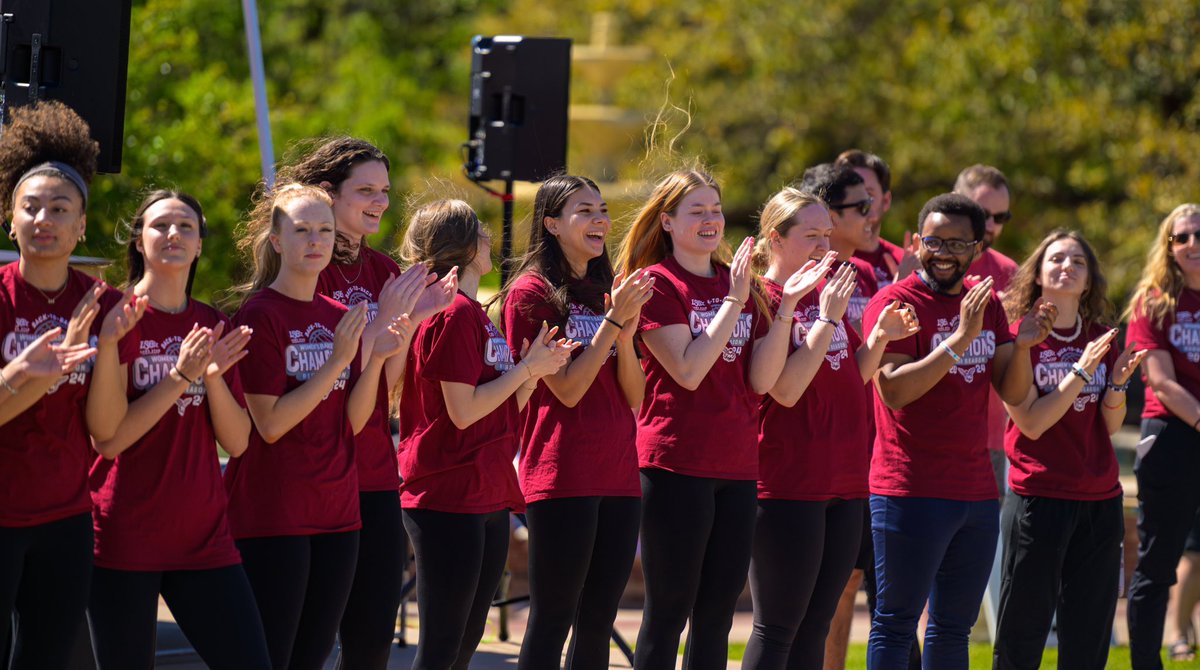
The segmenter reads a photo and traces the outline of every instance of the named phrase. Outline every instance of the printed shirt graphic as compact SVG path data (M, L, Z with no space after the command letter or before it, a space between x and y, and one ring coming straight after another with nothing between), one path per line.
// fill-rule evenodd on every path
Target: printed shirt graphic
M847 260L856 267L856 286L848 305L846 313L847 320L852 323L861 323L865 309L871 297L875 295L879 289L874 269L868 262L856 257L852 257Z
M807 500L852 499L866 497L869 453L866 448L869 426L865 419L870 409L855 354L860 344L859 338L844 316L837 327L821 366L805 391L793 407L783 407L769 395L763 396L759 428L759 499ZM790 356L803 345L820 312L819 291L814 290L800 300L795 310L788 352ZM764 278L772 313L776 313L782 297L782 285Z
M521 415L522 450L520 466L521 486L527 503L553 498L589 496L641 496L636 445L636 421L618 381L616 351L614 347L589 388L573 408L563 405L543 380L538 386ZM504 306L504 324L510 348L518 352L524 340L534 341L543 321L556 324L562 320L548 300L550 289L543 279L529 272L514 282ZM604 321L603 316L580 304L570 303L561 335L583 345L572 354L576 358L583 354Z
M1087 501L1111 498L1121 493L1117 461L1100 406L1121 348L1116 341L1095 371L1092 383L1086 384L1067 413L1036 440L1028 438L1011 421L1006 430L1005 449L1010 462L1009 483L1012 489L1022 495ZM1092 325L1071 342L1065 343L1051 336L1030 351L1038 397L1051 393L1063 379L1071 375L1073 364L1079 361L1087 343L1107 332L1103 326ZM1011 331L1015 338L1018 325L1013 324ZM1069 335L1071 331L1056 331L1059 335Z
M881 238L879 245L874 252L855 251L854 257L865 261L872 267L878 291L894 282L893 276L885 257L890 256L898 266L903 257L903 248Z
M524 504L513 463L518 451L519 420L515 393L497 408L461 431L450 421L441 382L451 382L478 386L493 381L515 365L508 344L478 302L459 292L448 309L423 322L415 333L406 369L400 409L401 441L398 458L401 477L401 503L404 508L420 508L446 512L478 514L508 509L523 512Z
M396 491L399 485L395 450L388 413L388 393L386 375L381 375L375 406L365 427L354 438L360 491ZM318 280L317 292L331 298L348 307L364 302L368 302L368 321L374 321L378 311L378 295L390 275L400 276L401 271L398 265L387 255L363 245L360 251L360 262L349 265L330 264L321 273Z
M765 335L767 324L756 316L754 300L748 300L727 345L695 392L681 387L650 352L642 362L647 376L646 395L638 415L637 441L640 467L653 467L691 476L755 481L758 477L757 442L757 411L760 398L749 389L748 374L754 340ZM701 333L716 315L729 291L729 270L715 265L714 277L701 277L686 271L672 256L647 269L656 279L652 296L642 309L639 331L644 332L670 325L687 324L694 338Z
M206 386L202 379L191 385L142 438L112 460L97 458L91 472L96 564L104 568L148 571L208 569L240 563L227 520L227 498L222 482L213 423L206 400ZM168 376L179 357L180 344L195 324L211 328L225 322L225 334L233 327L222 314L208 305L192 300L181 314L171 314L148 307L142 319L120 343L120 361L127 366L127 400L132 404ZM236 400L245 406L237 368L225 372L224 380Z
M994 294L984 313L981 332L954 366L926 394L899 410L892 410L882 402L874 403L877 432L871 463L870 493L903 497L928 497L968 501L995 499L998 494L987 449L987 413L994 357L998 348L1013 341L1001 303ZM868 306L864 319L864 330L873 328L885 304L898 299L914 306L922 330L912 337L889 343L886 351L922 360L957 329L961 303L969 286L954 296L939 294L928 288L916 272L878 293Z
M357 355L312 412L274 443L268 443L254 427L251 431L249 448L241 457L229 459L225 474L231 527L235 538L317 534L354 530L360 528L357 472L352 431L346 413L346 400L362 365ZM238 365L245 393L281 397L311 379L333 353L334 331L348 308L321 294L310 301L296 300L267 287L250 297L235 316L234 323L254 328L246 356Z
M1175 314L1164 319L1161 327L1155 327L1151 319L1145 317L1140 308L1135 310L1134 315L1129 324L1127 339L1137 342L1138 348L1167 351L1175 368L1175 375L1177 382L1195 398L1200 398L1200 291L1184 289L1177 300ZM1142 418L1166 418L1172 415L1156 396L1153 389L1147 383Z
M94 361L89 359L58 380L42 398L3 426L4 439L0 439L0 527L25 527L38 525L89 512L91 507L87 484L87 473L96 456L91 446L85 420L85 404ZM49 294L56 299L54 304L20 275L18 262L0 267L0 366L6 365L39 336L58 326L66 332L71 315L79 302L95 284L95 279L75 270L69 270L67 284L60 294ZM92 326L90 340L93 346L107 310L121 299L121 293L108 288L100 299L101 309Z

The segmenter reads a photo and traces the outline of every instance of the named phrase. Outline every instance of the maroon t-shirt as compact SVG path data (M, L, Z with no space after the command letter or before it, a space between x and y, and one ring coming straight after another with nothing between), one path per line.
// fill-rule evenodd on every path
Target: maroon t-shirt
M759 499L818 500L866 498L869 454L865 448L868 438L868 400L855 354L860 344L858 336L844 317L837 327L823 361L812 381L793 407L783 407L769 395L763 396L759 427L759 471L758 494ZM795 310L788 349L789 356L802 346L820 313L819 291L812 291L801 299ZM773 313L777 311L782 299L782 285L764 278Z
M450 419L440 382L452 382L478 386L494 380L515 366L511 349L478 302L459 292L449 308L422 323L414 336L406 368L400 410L401 440L398 458L401 477L401 503L403 508L416 508L455 513L482 514L503 510L524 511L524 503L513 462L518 450L519 417L515 394L506 399L499 407L461 431Z
M867 252L860 250L855 252L854 257L865 261L872 267L878 289L881 289L893 283L893 272L889 267L886 261L886 257L890 256L898 266L903 257L903 249L897 245L881 238L879 245L874 251Z
M852 256L847 260L857 268L855 289L849 301L845 315L850 322L861 322L866 307L871 297L878 293L879 287L874 272L874 268L864 260Z
M640 467L662 469L689 476L738 480L758 479L757 441L759 397L749 387L748 377L754 341L765 334L764 320L757 316L754 300L748 300L725 348L696 390L691 392L678 384L651 352L643 362L647 380L645 398L639 411L637 441ZM716 265L714 277L702 277L688 272L670 255L663 261L647 269L656 279L652 296L642 309L639 330L643 332L671 325L689 325L693 339L705 330L717 314L730 287L730 272Z
M640 496L635 418L618 381L615 346L592 383L574 407L564 406L544 382L540 383L521 414L522 451L520 465L521 487L527 503L554 498L590 496ZM514 352L520 352L522 340L534 341L544 321L553 324L563 321L547 298L551 289L544 280L528 272L514 282L505 303L503 323L509 345ZM559 335L582 344L572 355L581 355L603 322L603 316L583 305L572 303Z
M1177 300L1175 313L1164 318L1161 328L1156 327L1151 319L1147 318L1138 306L1128 326L1127 340L1136 342L1137 349L1160 350L1169 354L1174 367L1176 381L1195 398L1200 398L1200 291L1184 289ZM1148 383L1145 389L1145 402L1142 418L1166 418L1173 415L1155 395Z
M91 511L86 477L96 455L92 448L85 418L86 401L94 360L88 359L62 378L37 402L1 427L4 436L0 441L0 527L27 527L59 520ZM36 338L55 327L60 327L65 335L74 308L97 281L82 272L69 269L67 284L60 294L48 294L55 299L54 304L20 275L18 262L0 268L0 367L10 362ZM107 289L100 299L101 311L92 324L90 341L93 346L107 310L121 300L122 294L112 289Z
M249 445L244 455L228 460L224 482L229 496L229 517L234 538L305 535L351 531L360 528L357 470L355 463L353 433L346 411L347 399L360 370L358 355L312 412L274 443L268 443L255 427L251 429ZM244 393L282 397L314 376L333 353L334 333L347 308L329 297L317 294L312 301L300 301L266 287L249 298L235 316L234 323L253 328L247 355L238 365Z
M987 408L996 348L1013 341L1001 303L993 294L984 314L982 331L958 362L929 391L900 410L892 410L882 402L875 403L876 436L870 471L870 491L874 494L904 497L926 497L968 501L995 499L998 494L987 448ZM887 344L886 352L902 354L917 360L925 357L958 328L960 304L969 286L953 296L933 292L916 273L882 290L869 304L864 319L864 330L872 329L885 305L897 299L913 305L922 330L914 336Z
M967 275L977 275L981 278L992 277L994 281L994 289L998 294L1006 291L1013 277L1019 269L1019 264L1010 258L992 248L983 251L980 257L973 262L967 271Z
M1095 371L1092 383L1085 385L1066 414L1036 440L1026 437L1011 421L1007 427L1005 447L1011 466L1009 470L1009 487L1021 495L1085 501L1108 499L1121 494L1114 448L1100 406L1120 351L1119 342L1115 342ZM1072 365L1079 361L1088 342L1104 334L1107 329L1094 324L1070 342L1063 342L1052 336L1030 350L1035 385L1039 397L1052 393L1064 378L1072 374ZM1060 335L1069 336L1073 329L1067 331L1055 330ZM1010 327L1014 338L1019 324Z
M113 460L98 458L92 468L91 475L96 566L112 569L146 571L211 569L241 563L227 521L227 496L223 487L214 429L203 379L191 385L146 434ZM142 319L120 343L120 361L127 366L127 399L132 404L168 376L178 357L181 344L195 324L212 328L223 322L227 333L232 328L222 313L200 302L189 300L186 310L176 315L148 307ZM236 366L224 375L225 382L239 403L245 405Z
M382 373L375 406L366 425L354 438L360 491L396 491L399 485L394 446L388 412L389 401L386 377ZM363 246L357 263L349 265L329 264L318 278L317 292L331 298L348 307L364 302L368 302L368 321L373 320L378 312L378 297L383 285L391 275L399 276L401 271L398 265L387 255Z

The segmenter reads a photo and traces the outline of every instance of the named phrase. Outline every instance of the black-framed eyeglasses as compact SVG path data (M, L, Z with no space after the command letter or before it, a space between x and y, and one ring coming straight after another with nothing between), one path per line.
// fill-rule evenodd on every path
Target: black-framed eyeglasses
M1193 232L1187 232L1169 235L1169 242L1181 245L1187 245L1193 238L1200 242L1200 231L1195 231Z
M835 205L830 205L829 209L841 211L847 209L856 208L862 216L867 216L871 209L873 202L873 198L868 197L866 199L854 202Z
M921 237L921 242L931 252L936 253L944 247L952 254L961 255L971 251L979 242L954 239L947 239L931 236Z
M989 216L994 220L997 225L1003 225L1012 220L1012 211L1004 211L1004 212L992 213L989 212Z

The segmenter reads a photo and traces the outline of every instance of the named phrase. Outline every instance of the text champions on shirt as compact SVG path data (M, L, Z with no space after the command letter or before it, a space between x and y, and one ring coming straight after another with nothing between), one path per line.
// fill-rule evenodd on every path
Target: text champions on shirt
M692 309L689 313L689 325L693 339L705 331L717 314L723 299L716 299L708 301L696 299L690 299ZM728 362L732 362L741 354L746 343L750 340L752 333L752 314L743 311L739 316L727 346L722 353L722 359Z
M288 334L291 341L284 351L286 374L302 382L312 378L333 354L334 335L327 327L319 323L312 323L304 331L290 330ZM344 390L350 373L348 366L341 371L332 390Z

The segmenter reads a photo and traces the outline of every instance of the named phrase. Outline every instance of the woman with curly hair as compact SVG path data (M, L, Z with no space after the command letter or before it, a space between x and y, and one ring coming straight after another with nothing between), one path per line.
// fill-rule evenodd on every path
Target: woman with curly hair
M19 388L10 382L0 387L0 394L11 395L0 407L0 420L6 436L0 442L0 623L0 649L6 648L9 617L15 613L20 619L11 668L65 668L82 622L90 590L93 536L87 474L95 455L89 443L88 430L107 439L117 428L110 418L86 416L85 405L94 364L84 360L64 374L49 374L25 381ZM0 146L0 207L11 219L7 234L20 252L19 260L0 269L0 365L10 365L42 336L61 328L65 345L93 344L101 326L98 315L122 300L119 293L69 266L70 255L86 233L86 205L99 149L85 121L59 102L43 102L33 106L13 109ZM106 317L105 330L109 335L122 335L136 320L145 302L127 299Z
M1200 307L1200 204L1188 203L1177 207L1161 223L1127 313L1129 320L1129 337L1148 350L1143 373L1146 386L1141 431L1142 439L1148 448L1135 462L1139 504L1139 549L1137 565L1129 586L1129 622L1131 656L1134 669L1161 668L1160 654L1169 588L1175 581L1175 571L1200 504L1200 448Z
M410 284L426 285L427 271L423 265L414 265L405 273L390 256L368 246L368 237L379 232L381 218L390 206L389 160L382 151L367 141L344 136L322 141L295 162L280 169L280 180L323 188L332 197L336 236L332 261L319 275L317 291L348 307L366 301L369 319L363 341L373 342L373 335L411 308L410 321L416 324L448 305L457 288L457 277L452 271L439 283L429 283L414 306L399 300ZM400 483L389 417L389 396L402 378L408 343L404 343L402 351L388 360L367 426L354 437L359 484L359 503L362 520L358 558L353 585L339 629L341 667L347 670L386 668L393 641L407 555L407 540L403 525L398 491Z
M1121 488L1111 436L1123 423L1127 383L1146 353L1132 338L1123 351L1116 345L1118 330L1112 327L1113 308L1106 296L1107 285L1093 249L1079 233L1058 229L1047 236L1013 276L1004 301L1011 324L1037 305L1049 302L1057 308L1054 326L1046 339L1029 349L1034 381L1021 403L1006 405L1011 421L1004 440L1009 463L1009 491L1002 510L1003 568L994 659L994 668L1037 668L1056 612L1061 667L1103 668L1107 660L1118 593L1120 550L1124 529Z

